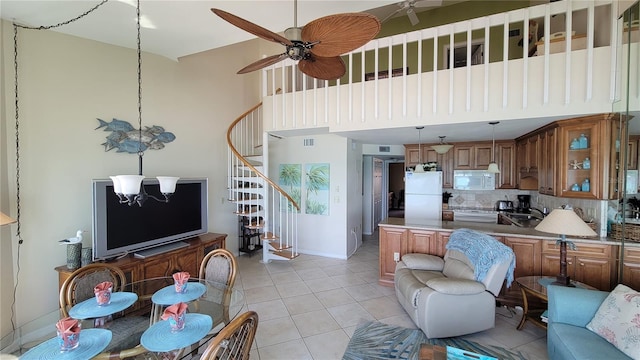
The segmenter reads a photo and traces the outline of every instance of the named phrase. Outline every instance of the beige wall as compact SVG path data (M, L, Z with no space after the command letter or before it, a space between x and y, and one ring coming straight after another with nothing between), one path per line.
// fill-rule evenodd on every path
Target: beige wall
M96 118L125 120L137 127L136 51L48 31L19 30L20 183L22 244L20 250L20 268L16 307L17 326L57 309L58 279L53 268L66 263L66 249L57 242L74 234L77 229L88 230L84 245L91 245L91 179L122 173L137 173L136 155L104 151L102 144L109 133L94 129L99 125ZM227 248L237 253L237 218L232 214L233 206L226 201L226 129L234 119L259 101L258 74L235 75L239 64L259 57L253 41L181 58L178 62L154 55L143 53L143 126L160 125L178 137L161 151L147 151L144 157L144 172L148 177L164 174L186 177L209 177L209 231L229 233ZM13 30L10 23L2 22L2 122L0 186L2 211L15 216L16 202L15 122L13 100ZM0 337L4 337L11 329L10 319L13 284L11 279L16 277L17 239L13 235L16 225L10 225L11 233L4 227L2 231L0 318Z

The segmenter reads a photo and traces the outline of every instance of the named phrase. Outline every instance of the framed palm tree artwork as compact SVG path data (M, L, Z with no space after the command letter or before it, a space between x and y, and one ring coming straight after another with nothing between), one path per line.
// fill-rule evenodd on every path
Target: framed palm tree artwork
M282 189L286 191L289 196L293 199L301 206L301 196L302 174L302 168L301 164L280 164L279 169L279 177L278 184ZM288 202L289 211L293 211L296 209ZM283 211L286 209L282 209Z
M305 164L305 210L306 214L323 215L329 215L330 164L326 163L319 163L315 164Z

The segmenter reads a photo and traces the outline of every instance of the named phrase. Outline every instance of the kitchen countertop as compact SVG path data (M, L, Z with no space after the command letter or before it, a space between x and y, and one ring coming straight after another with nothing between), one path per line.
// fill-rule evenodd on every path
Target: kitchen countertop
M412 220L408 222L403 218L388 218L380 222L379 226L403 228L410 228L428 230L454 230L462 228L466 228L483 232L499 236L510 236L517 237L538 238L542 240L556 241L560 235L554 235L538 231L533 228L527 228L508 225L489 223L466 222L460 221L450 221L432 220L416 221ZM590 243L599 244L622 245L621 241L606 237L594 238L579 238L567 236L567 239L577 243ZM624 246L640 247L640 243L634 242L626 242Z

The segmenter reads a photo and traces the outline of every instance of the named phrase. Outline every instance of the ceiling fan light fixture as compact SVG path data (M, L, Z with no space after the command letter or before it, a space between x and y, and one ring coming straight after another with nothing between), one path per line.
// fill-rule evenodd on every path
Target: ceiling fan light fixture
M436 145L432 145L431 148L438 154L444 154L448 152L453 146L452 144L445 144L444 140L446 136L439 136L440 140L440 143Z

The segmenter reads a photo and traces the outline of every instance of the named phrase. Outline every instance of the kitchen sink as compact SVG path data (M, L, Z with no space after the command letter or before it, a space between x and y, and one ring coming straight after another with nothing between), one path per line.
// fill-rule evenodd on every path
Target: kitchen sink
M537 226L543 219L532 214L518 213L500 213L504 223L514 225L514 226L530 228Z

